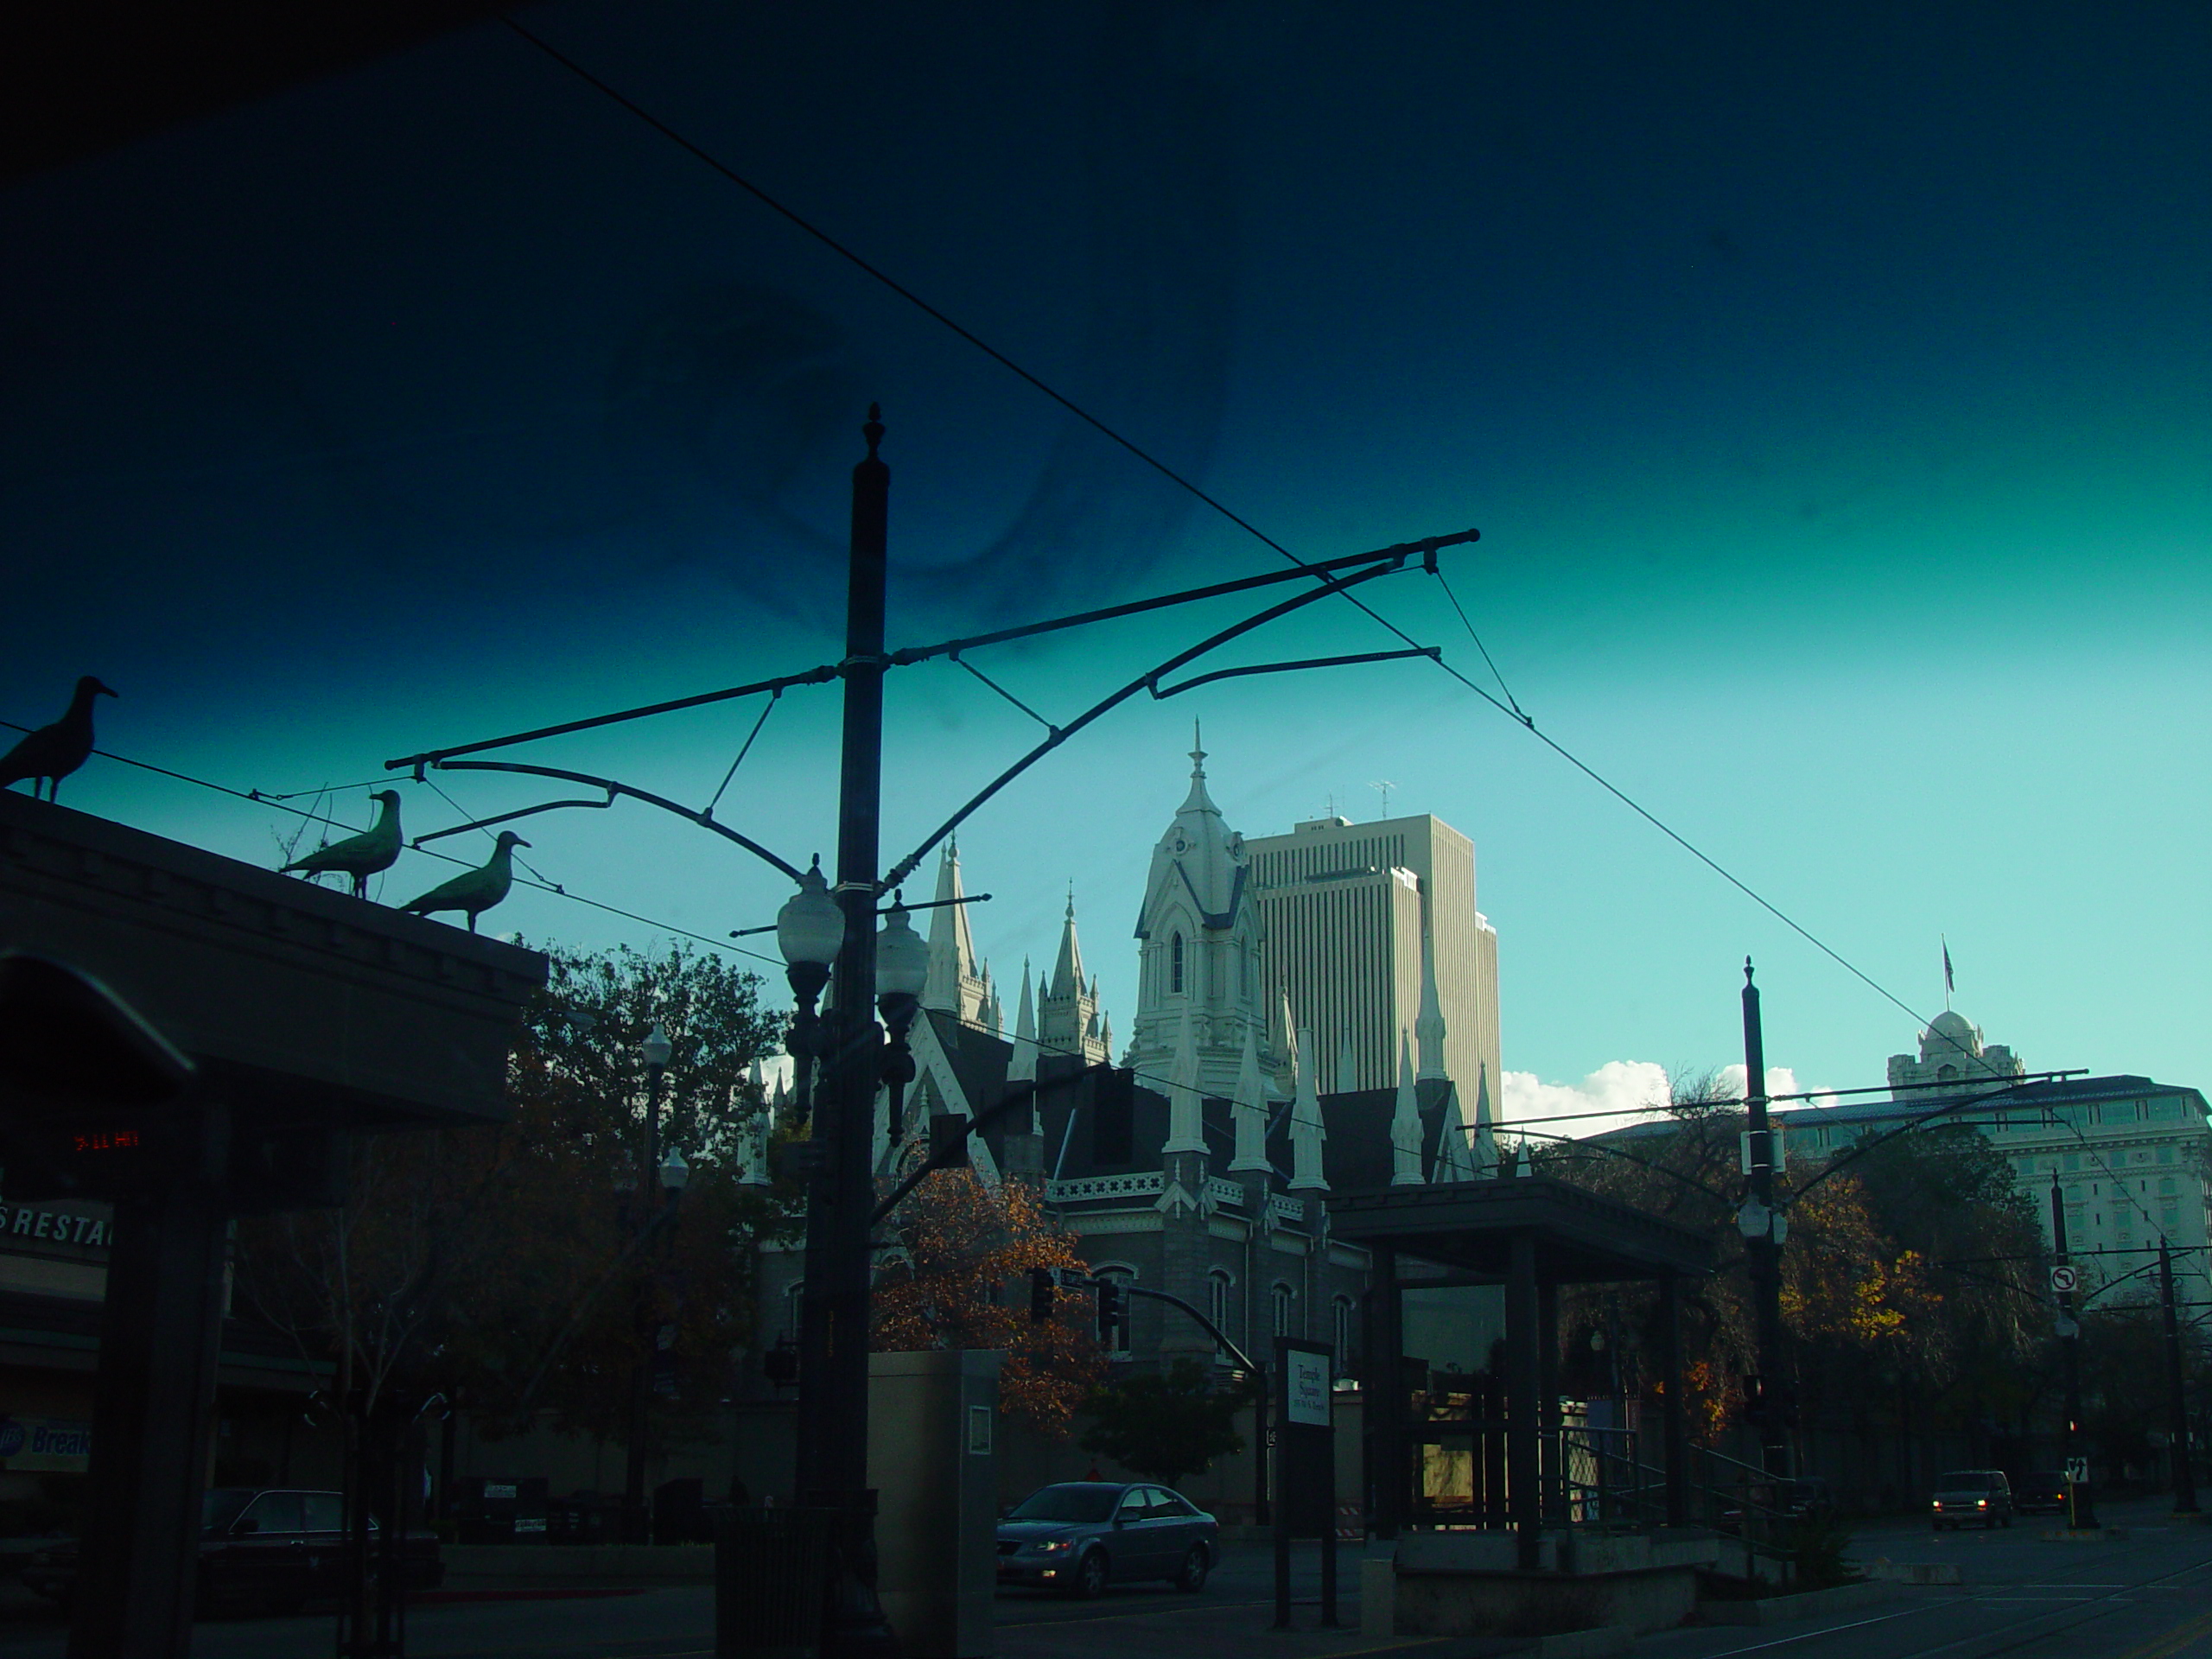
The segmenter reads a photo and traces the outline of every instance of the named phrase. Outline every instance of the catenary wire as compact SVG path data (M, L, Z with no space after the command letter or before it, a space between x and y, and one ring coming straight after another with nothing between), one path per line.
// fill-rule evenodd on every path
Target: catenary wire
M783 967L781 960L566 890L563 887L536 879L523 884L575 903L727 952ZM91 753L101 758L260 806L266 806L318 823L334 822L291 805L267 791L242 791L213 781L97 747ZM422 855L466 867L469 861L429 849L415 849ZM12 721L0 721L0 727L26 733L32 729Z
M500 19L512 31L664 137L967 343L1281 557L1303 569L1307 563L1240 513L931 303L548 41L508 16ZM1513 701L1509 689L1503 703L1440 656L1433 659L1442 671L1544 743L1546 747L1871 990L1925 1028L1930 1021L1546 733ZM1341 595L1408 646L1419 643L1357 594Z
M782 687L777 687L770 692L769 698L715 793L704 810L703 816L711 817L715 808L760 734L766 721L779 702Z

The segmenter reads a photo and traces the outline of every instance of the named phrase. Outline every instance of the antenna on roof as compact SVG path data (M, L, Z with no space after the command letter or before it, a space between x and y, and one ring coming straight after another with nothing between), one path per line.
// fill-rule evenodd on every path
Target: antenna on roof
M1389 793L1395 785L1390 780L1375 780L1370 785L1381 792L1382 818L1389 818Z

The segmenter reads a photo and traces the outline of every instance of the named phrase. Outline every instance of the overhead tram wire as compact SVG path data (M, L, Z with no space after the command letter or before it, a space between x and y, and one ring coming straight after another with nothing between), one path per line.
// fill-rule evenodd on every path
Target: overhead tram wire
M287 798L266 791L242 791L213 781L97 747L91 752L101 758L259 806L270 807L312 822L349 830L319 814L288 805ZM781 960L569 891L563 886L539 880L525 880L520 884L668 934L782 968ZM417 849L423 855L470 868L468 860L430 849ZM0 719L0 727L25 734L33 728ZM314 794L319 791L302 791L292 794Z
M510 16L499 20L518 36L816 241L878 283L1301 571L1310 563L1224 502L760 186ZM1933 1023L1538 727L1498 677L1508 701L1502 702L1439 655L1433 658L1440 670L1535 737L1557 755L1880 997L1925 1027ZM1340 595L1408 646L1420 651L1419 642L1355 594ZM1490 657L1468 622L1468 632L1487 662Z

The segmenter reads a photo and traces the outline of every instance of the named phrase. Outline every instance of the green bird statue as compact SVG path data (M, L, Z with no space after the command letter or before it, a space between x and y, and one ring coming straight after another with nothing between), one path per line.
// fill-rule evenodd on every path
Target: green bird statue
M353 897L365 899L368 878L393 866L401 850L400 796L396 791L382 790L368 798L380 805L379 817L370 830L327 845L282 868L279 873L300 872L309 875L337 872L352 878Z
M434 912L460 910L467 912L469 931L475 932L478 915L506 899L512 883L512 849L531 845L512 831L501 831L490 860L481 868L463 873L401 907L403 912L427 916Z

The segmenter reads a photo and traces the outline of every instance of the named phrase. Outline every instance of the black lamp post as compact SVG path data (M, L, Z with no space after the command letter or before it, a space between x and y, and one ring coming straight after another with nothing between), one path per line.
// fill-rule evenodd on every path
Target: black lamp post
M645 1488L653 1359L652 1289L648 1283L640 1288L636 1315L641 1348L633 1367L626 1445L624 1529L626 1542L650 1542ZM672 1184L666 1179L658 1147L659 1097L672 1046L658 1021L639 1048L648 1074L645 1154L638 1168L639 1227L652 1227L658 1221L658 1207L673 1202L689 1173L674 1147L668 1154L676 1171Z
M897 896L877 937L876 954L878 1004L888 1037L881 1075L889 1092L889 1139L894 1145L903 1141L905 1122L904 1092L917 1072L906 1037L919 1010L919 997L926 983L929 957L927 943L913 929L901 894Z
M806 1128L811 1115L814 1072L821 1026L815 1009L843 939L844 918L821 873L818 857L800 880L798 892L779 909L774 930L797 1004L786 1048L794 1059L796 1125Z

